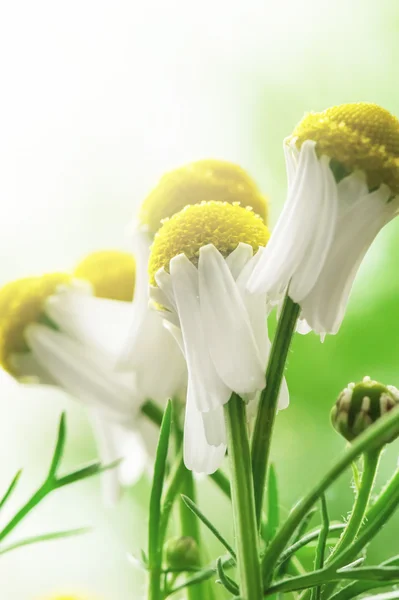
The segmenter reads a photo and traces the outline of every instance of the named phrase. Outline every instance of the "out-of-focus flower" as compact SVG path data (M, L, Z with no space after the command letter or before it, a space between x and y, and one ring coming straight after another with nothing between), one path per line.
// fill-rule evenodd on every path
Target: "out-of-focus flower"
M143 338L148 338L148 330L152 328L151 338L162 337L159 320L154 320L154 316L149 308L148 263L151 244L163 221L181 210L186 206L197 204L203 201L220 201L251 208L265 223L267 219L267 202L250 176L240 167L230 162L212 159L208 159L194 162L174 170L164 175L142 204L137 221L133 224L132 232L133 252L136 259L137 273L134 309L127 343L119 363L122 368L130 369L139 356Z
M10 283L0 290L0 354L2 365L16 377L26 381L33 377L40 382L60 386L87 406L95 431L102 461L107 463L120 458L124 459L118 470L109 470L103 477L108 498L114 500L119 490L118 477L123 484L131 484L140 476L147 462L147 454L155 451L155 441L151 426L139 411L147 400L152 399L163 402L184 387L186 377L184 360L177 345L165 330L165 346L168 350L169 369L160 374L157 362L159 347L152 348L152 362L143 362L141 370L130 370L122 373L115 370L115 363L125 342L126 331L131 319L132 303L125 282L134 280L134 262L129 255L114 252L108 256L108 265L105 269L106 258L103 253L97 267L95 261L85 260L85 277L93 281L96 290L100 279L98 269L113 284L108 288L114 297L123 298L118 300L93 296L91 284L74 280L69 275L57 274L28 278ZM104 281L100 289L107 289ZM130 269L126 268L130 260Z
M342 322L351 288L361 262L377 234L399 211L399 121L387 111L375 104L353 103L330 108L320 113L310 113L298 124L293 133L284 143L288 180L288 193L287 200L267 247L248 284L250 292L267 293L270 299L278 302L287 289L291 298L301 306L302 317L317 334L336 333Z
M219 467L225 453L226 441L223 407L234 391L250 402L265 385L265 369L269 349L266 295L252 296L245 291L247 280L261 256L269 237L269 231L260 217L250 210L233 204L212 201L186 207L165 223L155 237L149 263L151 297L181 347L186 359L188 370L188 385L184 437L184 459L187 467L198 472L211 473Z
M358 383L350 383L340 394L331 412L331 420L334 427L346 440L352 441L382 416L395 408L399 407L399 390L395 387L390 385L386 386L368 377L364 377L362 381ZM386 444L397 437L396 435L386 440Z

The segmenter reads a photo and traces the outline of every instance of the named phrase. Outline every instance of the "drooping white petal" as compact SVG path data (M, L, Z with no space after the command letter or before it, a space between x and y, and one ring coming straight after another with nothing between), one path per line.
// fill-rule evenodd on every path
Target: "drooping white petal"
M49 372L44 368L41 365L36 359L34 355L30 352L24 352L22 353L16 353L10 356L10 362L14 373L25 382L29 381L35 383L54 386L58 384L51 376Z
M161 403L174 396L178 395L185 383L187 375L184 357L177 343L166 329L160 314L154 310L148 310L143 321L144 326L143 337L137 341L137 355L131 356L132 366L136 371L137 386L141 393L145 396Z
M200 302L202 323L213 361L220 377L230 389L240 394L251 392L264 387L264 368L249 317L244 303L230 270L220 252L212 244L201 248L198 267Z
M90 406L100 407L121 422L129 422L140 408L141 404L145 399L138 396L134 374L130 373L116 373L111 370L107 363L103 361L101 355L96 355L92 349L86 348L63 333L55 331L44 325L32 324L25 329L25 337L28 345L37 362L42 366L59 385L78 399Z
M205 433L205 436L208 443L213 446L218 446L221 444L227 444L226 431L223 407L220 407L212 411L202 413L203 424Z
M306 335L312 331L312 329L305 319L301 318L299 318L297 322L296 328L296 332L302 335Z
M322 270L331 245L337 223L338 207L338 196L337 185L329 165L329 159L323 155L318 162L319 168L309 175L313 179L309 179L307 189L303 191L310 196L315 210L306 217L315 221L317 225L308 241L307 249L300 264L293 275L289 287L290 297L296 302L300 303L313 287Z
M216 370L209 352L207 338L205 337L199 299L198 278L198 271L185 255L179 255L170 261L170 270L175 300L180 322L189 377L192 387L192 397L198 410L205 412L212 410L224 404L229 399L231 392L228 386L222 380Z
M286 200L284 207L262 257L248 283L249 292L267 292L270 297L279 297L286 288L292 277L306 256L319 227L318 218L320 214L319 199L324 193L324 182L320 174L323 169L323 165L316 155L314 142L306 141L301 148L295 175Z
M301 304L303 316L317 334L334 333L338 331L344 316L349 295L358 269L364 257L380 229L394 217L398 209L398 201L387 202L390 195L389 189L382 185L380 189L357 199L350 207L346 205L339 216L336 231L330 251L321 274L315 286Z
M95 297L84 292L81 286L64 286L59 292L48 298L45 307L46 315L63 331L83 344L100 351L114 363L120 352L126 337L126 328L131 319L132 309L131 303Z
M127 334L125 344L119 356L118 365L122 368L130 369L136 358L141 353L141 344L146 335L146 328L147 324L146 319L149 309L149 293L148 270L148 264L151 242L151 238L149 234L138 229L133 236L133 251L136 262L136 276L134 298L133 298L131 318L127 326L125 322Z
M110 464L121 458L118 454L112 429L112 426L100 411L91 409L89 415L95 437L101 463L105 466ZM121 489L118 472L116 468L105 470L101 475L101 479L103 498L106 505L110 506L114 506L120 498Z
M130 486L137 482L145 469L147 459L140 436L135 431L111 422L102 411L90 409L89 413L97 443L101 462L105 466L117 461L121 461L118 467L107 470L101 475L103 488L103 493L106 503L112 506L120 498L121 486Z
M196 406L196 399L193 397L191 383L189 385L186 407L184 431L184 461L187 468L197 473L213 474L221 465L226 451L226 447L223 443L219 447L212 446L208 443L205 434L204 426L202 417L203 413L199 412Z
M282 410L286 409L289 405L289 392L287 383L285 377L283 377L281 384L278 400L278 410Z
M267 303L267 298L266 294L250 294L247 289L247 283L252 273L262 256L264 248L259 248L257 254L250 260L246 264L237 278L236 283L246 308L249 317L250 323L256 342L261 363L263 367L263 372L265 372L267 362L270 350L270 342L268 336L268 329L267 318L269 310Z

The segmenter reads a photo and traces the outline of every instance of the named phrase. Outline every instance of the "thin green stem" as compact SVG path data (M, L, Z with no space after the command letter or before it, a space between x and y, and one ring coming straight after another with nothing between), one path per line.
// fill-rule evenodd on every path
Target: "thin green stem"
M360 484L354 506L349 520L347 526L338 542L334 548L328 560L329 563L332 560L341 552L353 542L356 537L363 522L369 502L373 487L378 466L381 449L369 452L364 455L364 466Z
M246 424L246 416L245 405L242 399L233 393L225 409L228 447L231 477L231 486L233 514L236 542L237 562L240 581L240 594L243 600L259 600L263 599L259 559L258 538L258 531L256 519L250 450Z
M161 501L166 473L167 458L171 426L171 416L172 406L170 401L163 416L154 467L154 474L150 500L150 508L148 538L148 557L149 577L148 600L163 600L163 577L162 568L164 532L166 531L166 525L161 528Z
M194 539L200 552L201 560L203 557L199 521L196 515L181 501L179 504L182 535L190 537ZM187 600L202 600L212 594L209 582L202 582L197 585L188 587L186 591ZM186 469L182 488L182 492L195 503L196 501L196 491L194 478L192 472Z
M266 476L270 451L272 434L277 408L279 392L289 349L299 313L300 307L290 299L288 294L285 299L281 315L279 319L266 372L266 386L261 394L252 442L252 464L254 483L256 514L258 525L260 525Z
M34 493L30 499L15 515L11 520L4 528L0 533L0 542L34 509L49 493L55 489L52 485L46 482L38 491Z
M273 570L280 555L304 517L319 498L328 488L359 455L383 444L386 437L397 433L399 428L399 411L392 411L379 420L356 439L354 443L343 454L326 474L305 497L301 499L292 511L266 551L263 561L262 567L265 583L269 583L273 574Z

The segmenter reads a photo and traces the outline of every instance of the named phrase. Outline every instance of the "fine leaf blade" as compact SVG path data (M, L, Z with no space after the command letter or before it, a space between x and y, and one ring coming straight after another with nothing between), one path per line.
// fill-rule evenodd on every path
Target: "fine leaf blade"
M221 583L226 589L229 592L237 596L240 590L237 584L230 578L225 574L223 566L222 558L217 559L217 572L219 579L216 583Z
M211 532L222 544L227 550L230 554L232 558L236 561L236 554L234 550L231 546L223 536L218 530L209 520L192 500L186 496L182 494L181 497L183 501L186 505L202 522Z
M114 468L118 466L121 462L119 459L107 465L103 465L97 461L91 463L83 467L69 473L59 478L54 481L54 490L76 482L93 476L98 475L106 471Z
M153 483L150 498L150 506L148 540L148 559L150 568L157 560L159 552L159 525L161 518L161 502L167 466L167 459L171 429L172 411L172 403L169 401L164 413L160 431L154 467Z
M39 543L44 542L53 541L70 537L80 535L87 533L92 529L88 528L79 528L77 529L66 530L64 531L52 532L45 534L29 537L18 541L14 543L0 549L0 556L14 550L22 547Z
M210 579L217 573L217 566L210 566L201 570L193 576L185 580L183 583L176 585L173 589L168 592L167 597L177 593L187 587L191 587L192 586ZM230 556L226 556L222 558L223 570L233 567L235 563Z
M66 431L66 415L64 411L61 415L58 430L58 434L55 448L51 464L49 469L48 476L48 480L55 478L57 470L62 459L65 447L67 429Z
M340 590L333 595L330 600L350 600L364 593L372 590L376 587L381 587L387 585L391 585L390 581L376 583L367 581L359 581L350 584L344 588ZM383 562L380 566L399 566L399 554Z
M11 482L4 495L0 501L0 510L1 510L11 496L17 485L19 480L22 473L22 469L18 471L17 472Z

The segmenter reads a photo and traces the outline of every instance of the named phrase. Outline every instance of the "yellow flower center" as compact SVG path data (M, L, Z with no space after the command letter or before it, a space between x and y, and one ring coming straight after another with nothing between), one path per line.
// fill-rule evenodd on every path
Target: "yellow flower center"
M0 363L7 371L12 372L12 366L9 359L13 353L27 351L24 335L25 328L28 324L39 321L43 314L44 301L53 293L58 285L68 283L70 276L60 273L55 273L37 277L26 278L7 283L0 291Z
M203 201L217 201L231 203L237 203L244 207L249 207L267 223L267 202L252 179L244 169L230 162L211 159L206 159L192 163L172 171L164 175L155 188L144 201L140 209L139 218L141 225L147 227L150 233L155 233L159 229L163 220L172 216L183 209L187 205L197 204Z
M120 251L98 251L89 255L79 263L74 272L75 277L89 281L92 285L96 296L99 297L123 301L132 301L134 292L136 267L134 258L131 254Z
M312 140L316 142L316 148L319 155L326 155L338 163L349 173L356 169L366 172L368 185L371 190L379 187L383 183L389 186L394 195L399 193L399 120L386 110L375 104L360 102L332 107L320 113L308 113L296 127L291 137L299 149L305 140Z
M270 236L268 229L260 217L250 210L234 204L211 201L195 205L188 206L165 222L155 237L150 256L149 269L150 283L156 286L155 275L160 268L164 267L168 271L170 260L183 252L192 263L198 265L200 248L208 244L212 244L226 257L237 247L240 242L251 245L256 253L260 246L265 246Z

